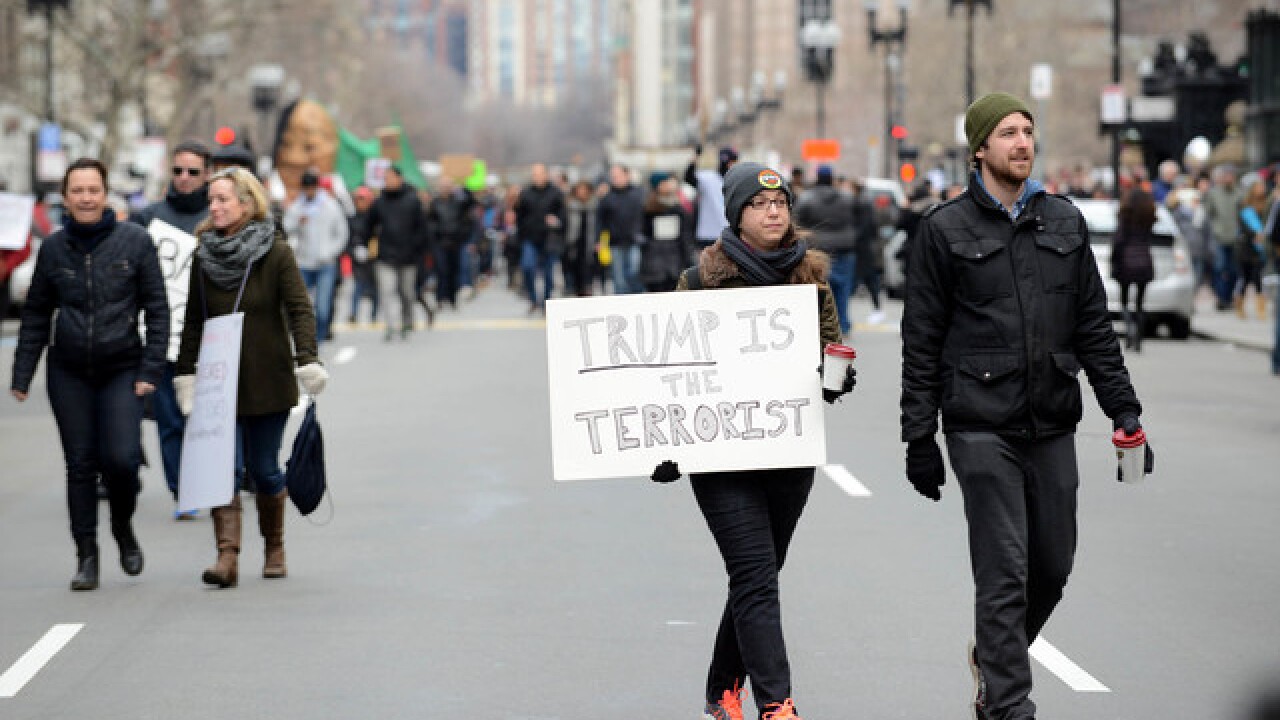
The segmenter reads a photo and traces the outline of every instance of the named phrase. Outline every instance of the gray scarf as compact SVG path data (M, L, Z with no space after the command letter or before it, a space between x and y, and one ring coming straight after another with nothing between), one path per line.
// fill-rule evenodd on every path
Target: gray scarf
M275 225L269 220L251 222L234 235L222 236L213 231L202 233L196 255L204 272L214 285L223 290L235 290L240 286L250 266L265 255L273 246L275 235Z
M806 243L798 241L790 247L782 248L773 251L763 252L750 247L729 228L725 228L721 233L720 242L727 256L738 267L744 278L751 286L777 285L786 283L791 273L802 261L808 249Z

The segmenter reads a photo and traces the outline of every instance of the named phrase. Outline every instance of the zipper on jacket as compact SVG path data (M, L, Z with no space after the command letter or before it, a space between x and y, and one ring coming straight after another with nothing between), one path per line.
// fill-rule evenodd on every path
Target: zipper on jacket
M1010 219L1011 234L1008 243L1008 253L1019 311L1019 317L1022 327L1025 360L1027 360L1025 386L1026 384L1028 432L1028 439L1036 440L1038 435L1035 419L1033 378L1034 378L1031 339L1022 295L1019 289L1023 284L1019 282L1016 262L1014 258L1015 245L1020 223ZM1007 212L1003 215L1008 218Z
M88 310L86 345L86 358L88 368L92 369L92 354L94 327L94 320L95 312L93 294L92 261L92 257L90 253L86 253L85 258L85 264L87 287L87 296L86 298Z

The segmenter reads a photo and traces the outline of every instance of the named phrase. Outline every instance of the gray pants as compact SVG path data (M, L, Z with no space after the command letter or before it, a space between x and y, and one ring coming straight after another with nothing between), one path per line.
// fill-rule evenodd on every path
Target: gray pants
M1077 546L1077 491L1079 482L1073 433L1032 442L983 432L958 432L945 435L951 464L962 489L969 534L970 555L976 593L975 608L977 658L987 684L987 713L992 720L1029 720L1035 716L1035 705L1030 698L1032 679L1028 650L1062 597Z
M416 268L412 265L394 265L378 262L376 267L378 291L383 303L385 323L388 332L395 331L398 321L400 329L411 329L413 325L415 296ZM399 315L393 314L391 307L399 307ZM399 298L397 303L390 302L393 297Z

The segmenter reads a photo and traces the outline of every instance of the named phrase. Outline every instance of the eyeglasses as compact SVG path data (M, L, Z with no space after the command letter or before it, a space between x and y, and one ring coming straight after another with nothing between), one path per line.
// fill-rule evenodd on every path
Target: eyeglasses
M174 166L171 171L175 177L180 177L185 172L188 176L195 177L199 176L204 172L204 168L197 168Z
M776 208L779 210L789 210L789 201L787 197L783 196L768 198L757 196L751 200L748 204L752 209L759 211L765 211L770 208Z

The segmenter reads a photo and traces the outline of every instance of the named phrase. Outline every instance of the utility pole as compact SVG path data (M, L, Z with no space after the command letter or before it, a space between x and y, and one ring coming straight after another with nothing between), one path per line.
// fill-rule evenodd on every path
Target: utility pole
M1121 81L1121 0L1112 0L1113 19L1112 28L1112 84L1119 85ZM1113 183L1113 194L1115 198L1120 198L1120 180L1119 176L1120 158L1120 127L1114 127L1111 132L1111 163Z

